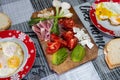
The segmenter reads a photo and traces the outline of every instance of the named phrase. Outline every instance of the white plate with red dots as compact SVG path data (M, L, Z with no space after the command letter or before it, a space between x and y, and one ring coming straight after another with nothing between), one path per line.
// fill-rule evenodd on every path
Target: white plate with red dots
M34 63L36 56L36 50L34 44L34 43L30 37L24 33L20 31L16 30L6 30L4 31L0 31L0 42L8 41L12 41L18 43L21 47L23 50L24 55L24 59L22 64L17 70L17 71L10 75L6 77L0 77L0 80L21 80L24 76L25 78L25 75L29 72L32 67L32 66Z
M96 8L96 4L98 4L102 2L108 2L112 1L114 3L119 3L120 5L120 1L118 0L95 0L95 1L92 5L90 9L89 15L90 13L90 18L92 22L95 26L95 27L104 33L105 33L112 36L120 36L120 25L116 27L116 26L111 25L109 21L107 20L102 21L97 19L95 13L96 9L94 8Z

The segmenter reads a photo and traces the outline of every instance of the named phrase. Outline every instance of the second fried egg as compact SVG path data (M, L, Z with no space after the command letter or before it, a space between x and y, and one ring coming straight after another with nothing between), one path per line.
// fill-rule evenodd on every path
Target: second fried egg
M95 13L97 17L99 20L103 20L108 19L114 16L116 16L120 14L120 4L119 3L111 2L102 2L96 5L96 9Z

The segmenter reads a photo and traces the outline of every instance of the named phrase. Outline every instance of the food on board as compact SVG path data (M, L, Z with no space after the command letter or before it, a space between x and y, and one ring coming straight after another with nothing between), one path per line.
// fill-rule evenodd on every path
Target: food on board
M68 56L67 49L63 47L64 48L61 48L53 54L52 59L52 64L57 65L58 65L64 62Z
M40 39L46 41L50 39L50 30L52 26L53 22L52 20L44 20L46 21L41 21L38 23L32 26L32 30L37 34Z
M79 44L77 44L77 45L73 50L71 54L71 58L73 62L79 62L84 58L85 54L85 48Z
M52 57L51 63L54 65L59 65L63 63L69 55L67 54L72 54L71 60L73 60L74 62L80 62L84 57L85 53L84 49L85 51L86 44L90 50L94 45L91 41L90 37L89 37L88 33L85 32L84 29L80 29L78 25L74 20L72 17L73 15L74 14L70 12L71 5L69 3L65 2L61 2L57 0L53 0L53 7L55 8L45 9L41 11L37 12L36 12L32 15L30 23L30 26L32 23L32 28L33 30L37 35L40 40L40 41L44 41L46 42L45 53L45 54L53 56ZM73 55L77 55L80 54L77 58L77 61L74 61L75 59L74 60L75 56ZM82 45L79 47L78 43ZM44 16L47 15L47 17ZM78 59L79 56L80 59ZM81 44L82 43L84 44ZM79 53L76 53L77 52Z

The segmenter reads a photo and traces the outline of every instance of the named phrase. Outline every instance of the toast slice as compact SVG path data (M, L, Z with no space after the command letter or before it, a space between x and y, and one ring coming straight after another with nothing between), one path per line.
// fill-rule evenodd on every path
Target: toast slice
M111 70L112 69L120 66L120 47L119 42L120 44L120 38L115 38L117 39L113 39L107 43L104 49L105 59L105 60Z
M10 19L6 14L2 13L0 13L0 31L3 30L5 30L9 28L11 24L11 20Z

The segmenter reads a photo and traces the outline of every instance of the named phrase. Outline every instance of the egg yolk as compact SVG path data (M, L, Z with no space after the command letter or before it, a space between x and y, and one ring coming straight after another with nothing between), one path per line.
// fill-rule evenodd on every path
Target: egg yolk
M2 68L2 64L0 62L0 68Z
M120 18L115 19L119 22L120 22Z
M13 68L17 68L19 66L20 62L20 60L18 56L13 56L9 58L7 62L8 66L8 67Z
M96 9L95 15L96 14L98 19L99 19L100 21L102 16L108 18L110 18L112 16L116 16L116 14L115 14L111 11L106 8L105 8L103 4L97 5L98 7Z

